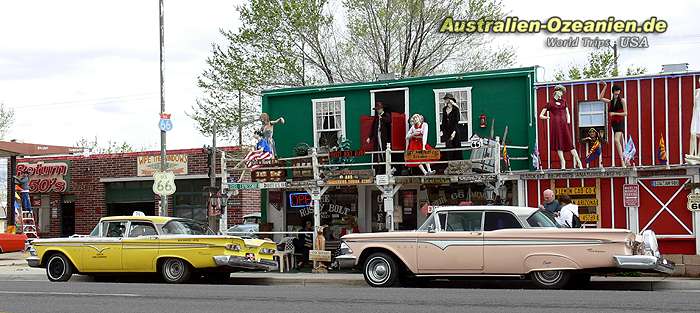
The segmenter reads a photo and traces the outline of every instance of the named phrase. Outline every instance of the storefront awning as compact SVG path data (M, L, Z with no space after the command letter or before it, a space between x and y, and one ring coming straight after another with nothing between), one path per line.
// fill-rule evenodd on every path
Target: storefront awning
M44 145L40 144L22 143L16 142L0 141L0 157L25 156L36 156L59 155L63 155L80 153L84 150L82 148L62 146Z

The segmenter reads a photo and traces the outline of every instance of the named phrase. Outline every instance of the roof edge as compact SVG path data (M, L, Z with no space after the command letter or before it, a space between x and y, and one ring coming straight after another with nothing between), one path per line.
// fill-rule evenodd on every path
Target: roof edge
M640 79L662 77L672 77L685 75L689 75L700 74L700 70L691 70L687 71L669 72L662 73L644 74L636 75L622 76L599 78L591 78L572 80L556 81L552 81L540 82L534 83L535 87L552 85L559 84L570 84L585 83L603 81L627 80L632 79Z

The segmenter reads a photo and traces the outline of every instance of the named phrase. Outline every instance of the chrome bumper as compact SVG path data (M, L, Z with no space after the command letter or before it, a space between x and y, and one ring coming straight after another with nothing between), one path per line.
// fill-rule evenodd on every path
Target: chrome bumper
M261 270L274 271L278 270L278 264L276 261L268 260L261 260L257 261L248 259L248 258L237 256L214 256L213 259L217 266L227 266L236 268L251 269Z
M345 255L340 255L335 258L336 262L338 263L338 267L342 269L345 268L351 268L355 266L357 262L357 257L353 255L347 254Z
M626 255L622 256L615 256L613 257L618 268L635 270L654 271L668 274L672 274L674 271L674 263L667 260L662 257L651 256L649 255Z
M40 267L40 259L36 256L31 256L26 259L29 267Z

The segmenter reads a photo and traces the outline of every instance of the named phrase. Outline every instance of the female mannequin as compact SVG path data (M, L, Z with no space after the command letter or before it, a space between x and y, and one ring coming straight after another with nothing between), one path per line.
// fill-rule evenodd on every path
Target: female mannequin
M273 121L271 121L267 113L261 113L260 118L262 125L260 129L255 133L262 138L259 139L258 146L262 147L265 151L269 152L276 157L276 152L275 145L273 137L274 131L274 125L279 123L284 124L285 122L284 118L281 117Z
M570 125L571 121L570 113L564 95L566 88L558 84L554 89L553 102L548 103L546 107L540 113L539 118L545 120L550 120L551 130L550 136L553 151L556 151L560 159L561 169L565 169L566 167L563 151L569 151L572 156L574 169L576 167L583 169L582 163L572 142Z
M418 114L414 114L411 118L412 127L408 131L406 137L406 145L408 151L426 150L433 149L427 144L428 132L428 125L424 121L423 115ZM422 171L424 175L431 175L435 173L428 164L407 164L406 167L418 167Z
M612 88L612 99L608 99L604 97L607 86L606 82L600 82L603 86L598 99L610 105L609 112L609 121L614 133L614 139L618 154L621 161L622 167L627 167L628 163L624 158L623 141L625 137L624 133L625 123L625 117L627 114L627 107L625 99L620 95L621 91L620 87L615 84Z

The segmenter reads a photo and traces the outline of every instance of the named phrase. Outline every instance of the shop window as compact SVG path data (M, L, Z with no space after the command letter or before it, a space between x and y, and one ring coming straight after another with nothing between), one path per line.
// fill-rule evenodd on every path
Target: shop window
M333 147L338 146L341 137L345 137L345 115L344 111L345 105L345 100L343 96L339 98L312 99L314 119L313 125L314 137L314 145L317 147Z
M485 216L484 227L484 231L490 231L504 229L515 229L522 228L522 226L515 217L511 213L505 212L486 212Z
M471 123L472 109L472 100L471 87L463 87L461 88L439 89L434 89L435 99L435 110L437 119L434 123L435 127L435 134L436 142L441 145L443 144L440 139L440 126L442 119L442 110L445 105L445 100L442 99L447 93L451 93L454 97L460 109L460 121L458 126L457 135L464 144L472 135L472 127Z

